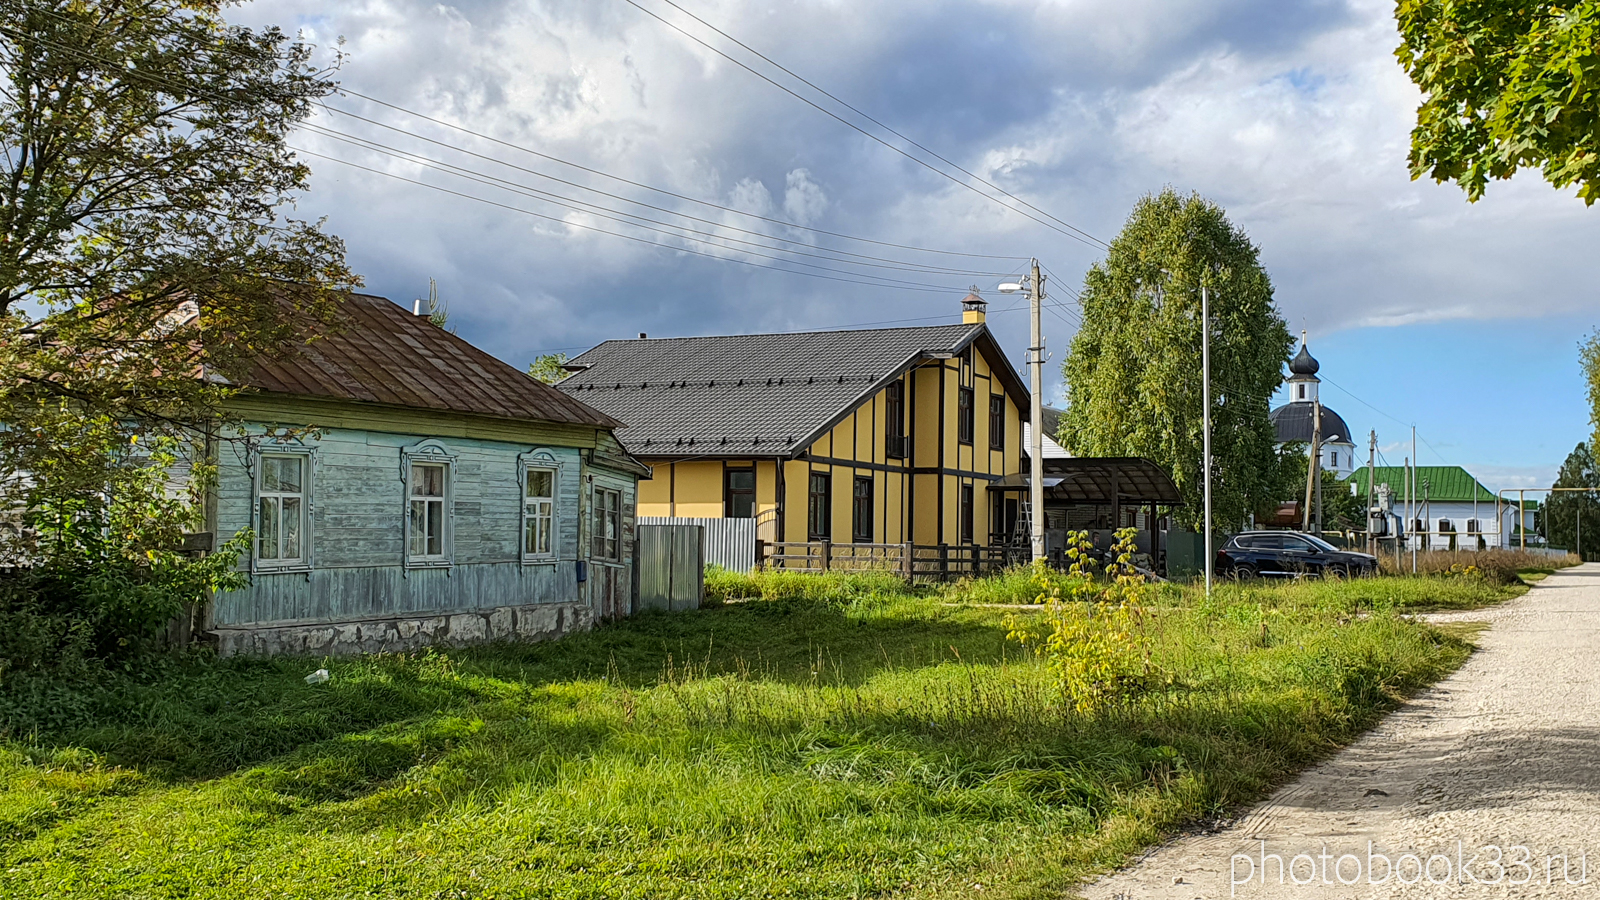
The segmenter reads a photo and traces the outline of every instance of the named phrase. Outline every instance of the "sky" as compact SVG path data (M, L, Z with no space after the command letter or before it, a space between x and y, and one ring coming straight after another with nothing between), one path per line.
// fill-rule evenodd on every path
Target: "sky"
M1026 312L993 289L1036 256L1049 272L1047 400L1061 402L1060 368L1078 321L1072 294L1103 251L1071 230L1109 242L1139 198L1168 186L1218 202L1259 247L1284 318L1322 362L1323 398L1361 435L1373 430L1388 463L1407 457L1414 423L1422 464L1463 464L1492 489L1548 485L1564 456L1589 432L1576 344L1600 323L1596 268L1600 212L1525 172L1471 205L1458 187L1410 179L1405 160L1418 93L1396 63L1392 3L1384 0L936 0L867 3L838 0L500 0L451 4L387 0L259 0L229 11L238 24L280 27L315 44L345 90L293 140L314 173L294 215L325 218L369 290L408 305L434 281L459 334L519 368L546 351L575 354L605 339L957 322L961 297L975 284L991 302L990 325L1020 368L1027 335ZM675 9L673 3L946 159L1072 227L1048 227L941 176L708 49L698 38L901 149L918 152ZM610 212L617 209L679 226L673 233Z

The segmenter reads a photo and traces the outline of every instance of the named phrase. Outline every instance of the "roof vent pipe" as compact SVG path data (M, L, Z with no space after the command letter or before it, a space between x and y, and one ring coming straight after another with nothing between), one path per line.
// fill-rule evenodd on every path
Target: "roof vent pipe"
M638 338L642 340L647 338L647 333L643 332L638 333Z
M414 300L413 313L414 316L421 316L421 299L419 298Z

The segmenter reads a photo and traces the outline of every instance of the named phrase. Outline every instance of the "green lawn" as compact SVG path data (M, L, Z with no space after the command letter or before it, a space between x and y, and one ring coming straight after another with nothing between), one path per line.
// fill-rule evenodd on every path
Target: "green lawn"
M1470 607L1514 595L1519 589L1437 579L1222 589L1209 604L1192 591L1166 590L1145 616L1154 665L1171 683L1132 705L1094 718L1062 712L1048 667L1005 642L1004 609L950 606L958 591L911 596L839 579L819 596L746 601L690 614L646 615L559 642L326 662L333 680L311 687L302 678L324 660L221 661L193 658L101 679L93 689L23 681L0 686L0 719L11 724L0 757L0 892L13 897L266 898L422 897L685 898L936 896L1056 897L1076 880L1189 821L1225 813L1366 728L1401 695L1450 672L1471 648L1401 614L1412 606Z

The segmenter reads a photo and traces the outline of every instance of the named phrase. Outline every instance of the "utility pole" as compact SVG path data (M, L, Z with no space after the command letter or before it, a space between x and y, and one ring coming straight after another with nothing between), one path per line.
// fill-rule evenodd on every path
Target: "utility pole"
M1204 578L1206 597L1211 596L1215 554L1212 515L1211 397L1210 388L1209 337L1209 296L1207 287L1202 277L1201 291L1202 301L1202 349L1203 439L1204 547L1205 551Z
M1315 497L1315 517L1317 524L1316 532L1321 533L1320 472L1320 451L1321 429L1320 398L1315 398L1313 406L1313 432L1308 463L1308 474L1302 520L1302 531L1312 532L1313 502Z
M1409 463L1411 471L1412 524L1416 525L1416 502L1417 498L1416 485L1416 427L1412 425L1412 453ZM1414 539L1411 546L1412 556L1412 575L1417 574L1417 546Z
M1432 550L1431 538L1434 526L1431 514L1431 481L1425 477L1421 482L1421 517L1425 525L1423 533L1427 536L1427 545L1425 549Z
M1037 258L1032 259L1030 301L1030 420L1030 499L1031 559L1036 562L1046 558L1043 473L1042 370L1044 360L1044 340L1041 321L1044 280Z
M1377 550L1377 539L1373 527L1373 519L1375 476L1376 435L1375 430L1371 430L1369 438L1369 451L1367 507L1368 552L1376 556Z

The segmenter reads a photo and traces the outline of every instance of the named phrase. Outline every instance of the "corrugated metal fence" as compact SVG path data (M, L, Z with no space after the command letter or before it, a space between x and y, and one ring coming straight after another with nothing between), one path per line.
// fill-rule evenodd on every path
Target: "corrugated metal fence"
M703 595L705 559L704 528L698 525L662 525L642 524L637 529L638 608L677 611L698 609Z
M693 518L689 517L641 517L637 518L639 525L695 525L704 527L705 564L714 564L729 571L747 572L755 567L757 546L757 521L752 519Z

